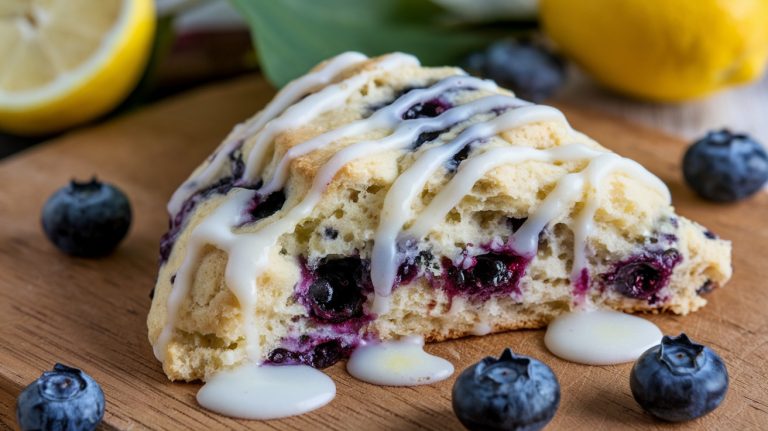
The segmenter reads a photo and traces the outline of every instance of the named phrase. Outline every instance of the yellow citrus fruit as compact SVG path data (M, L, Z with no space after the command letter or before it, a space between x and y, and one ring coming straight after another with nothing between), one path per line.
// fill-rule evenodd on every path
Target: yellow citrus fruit
M0 129L12 133L31 135L58 131L88 121L112 109L128 95L140 78L150 54L155 25L154 0L0 0Z
M679 101L700 97L728 86L747 82L763 75L768 57L768 0L540 0L540 16L546 32L563 51L602 84L623 93L645 99L659 101Z

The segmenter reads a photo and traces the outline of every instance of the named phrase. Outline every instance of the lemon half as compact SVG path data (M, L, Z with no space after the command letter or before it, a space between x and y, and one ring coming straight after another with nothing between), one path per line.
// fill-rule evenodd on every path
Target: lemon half
M0 5L0 130L20 134L30 135L54 132L88 121L112 109L128 95L140 78L150 54L155 25L154 0L1 0Z

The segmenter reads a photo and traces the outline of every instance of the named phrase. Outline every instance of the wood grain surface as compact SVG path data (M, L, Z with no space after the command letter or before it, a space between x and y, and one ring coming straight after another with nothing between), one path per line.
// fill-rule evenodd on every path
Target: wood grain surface
M15 429L15 400L21 389L58 361L84 369L102 385L108 401L103 429L419 430L462 429L451 410L451 388L454 378L431 386L408 388L383 388L353 380L339 363L328 370L337 385L338 395L330 405L306 415L271 422L239 421L206 412L197 406L194 396L200 384L169 384L153 356L146 335L145 318L150 303L148 295L156 275L158 239L166 227L165 203L173 190L235 124L260 108L274 92L255 76L185 94L101 126L71 134L3 161L0 171L0 427ZM697 220L734 242L735 277L725 289L712 293L708 307L687 317L666 315L650 316L668 335L683 331L720 352L728 366L732 385L723 405L705 418L682 425L659 423L643 412L631 397L628 382L631 365L591 367L561 361L545 351L542 331L522 331L429 345L428 350L451 360L459 371L485 356L499 354L504 346L538 358L553 367L562 385L562 404L549 430L687 429L768 430L768 267L764 248L768 241L768 194L763 193L747 202L731 205L712 205L696 198L682 183L679 166L684 145L674 138L597 114L562 106L575 126L621 154L638 159L670 185L679 212ZM56 251L41 232L39 214L46 197L73 177L86 178L94 174L123 188L132 200L135 221L127 239L111 257L97 260L73 259Z

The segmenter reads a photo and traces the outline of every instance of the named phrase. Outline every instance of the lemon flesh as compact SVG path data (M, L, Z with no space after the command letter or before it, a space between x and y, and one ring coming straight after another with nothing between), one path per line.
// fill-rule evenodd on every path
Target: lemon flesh
M123 100L139 80L149 56L155 23L153 0L1 0L0 5L0 106L0 130L20 134L31 135L55 132L91 120L112 109Z
M597 0L583 1L561 0L540 0L540 16L546 32L563 51L602 84L620 92L643 99L658 101L680 101L700 97L729 86L754 80L763 74L768 56L768 0Z

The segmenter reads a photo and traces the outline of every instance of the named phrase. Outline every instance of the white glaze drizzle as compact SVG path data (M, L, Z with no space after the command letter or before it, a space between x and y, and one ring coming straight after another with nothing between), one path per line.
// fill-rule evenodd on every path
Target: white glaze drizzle
M206 245L211 245L221 250L228 250L238 237L232 229L240 223L243 209L255 197L255 192L242 189L235 189L225 202L194 228L188 240L188 252L177 272L173 288L169 294L166 305L166 322L160 335L152 347L157 360L164 361L167 345L172 337L181 303L189 294L197 266L202 258L202 253ZM255 284L253 287L254 295L248 295L243 291L248 290L247 286L243 287L244 280L230 278L227 270L227 284L239 300L243 316L243 325L247 337L252 334L254 330L253 325L249 325L253 318L251 313L245 312L254 308L244 308L251 303L250 297L255 295Z
M287 84L261 112L246 122L235 127L220 146L214 156L205 167L185 181L174 193L168 204L168 212L171 217L178 213L184 202L204 184L210 183L219 172L231 153L242 140L256 133L270 121L279 115L303 96L327 85L335 79L340 73L365 61L369 58L361 53L353 52L345 52L329 60L317 70L307 74Z
M166 324L154 346L155 355L161 362L171 338L181 300L188 295L192 278L203 248L208 242L229 254L226 269L227 285L238 299L243 316L243 329L246 341L246 350L249 360L260 361L260 352L253 340L257 340L255 325L251 324L257 296L256 280L267 264L267 252L280 236L294 227L300 220L309 215L321 197L323 191L342 167L352 161L364 156L406 147L424 132L444 129L483 111L487 106L483 99L479 100L448 110L437 117L406 121L402 121L392 134L380 140L358 142L343 149L333 156L318 172L308 193L301 202L286 212L283 217L264 222L256 232L234 235L230 229L223 231L223 227L236 226L249 201L253 199L256 193L252 191L236 190L235 195L218 208L199 226L194 229L188 247L194 250L187 255L178 271L172 292L168 299ZM433 96L426 91L422 96L423 102ZM209 227L207 223L216 223L219 229ZM215 237L209 232L217 232L220 237ZM230 223L220 223L228 219Z
M583 269L587 267L587 240L593 229L593 222L601 197L601 188L597 187L607 175L616 170L621 169L644 181L650 186L659 190L667 201L671 201L671 196L666 186L655 176L649 173L646 169L636 162L630 159L623 158L613 153L607 153L593 160L584 172L587 189L583 191L590 194L584 206L575 219L576 225L572 227L574 235L573 265L571 277L574 285L579 278Z
M610 310L594 310L566 313L558 317L548 326L544 341L546 346L553 354L569 361L591 365L608 365L634 361L647 349L660 343L662 334L658 327L651 322L642 318Z
M226 283L237 298L243 315L243 330L248 361L256 364L261 358L257 344L258 334L253 322L257 293L256 281L267 264L269 250L281 235L289 231L313 211L326 187L343 166L359 158L383 152L408 148L421 133L442 130L487 110L491 100L509 102L493 108L501 108L523 104L519 100L506 96L489 96L448 110L437 117L403 121L392 116L395 109L326 133L295 147L300 149L285 155L278 164L274 175L260 192L276 191L284 183L290 160L352 134L360 134L378 127L396 126L390 135L378 140L358 142L341 149L319 169L309 190L299 204L261 222L254 233L233 233L232 226L237 226L246 205L256 196L254 191L234 190L226 201L193 230L188 247L189 251L177 273L175 285L168 299L166 324L154 347L156 356L162 361L173 332L180 303L188 294L192 277L205 245L211 244L229 254L226 270ZM538 150L526 147L510 147L495 149L472 156L462 163L453 179L444 187L404 234L418 238L425 236L435 221L440 221L471 189L474 183L491 169L505 163L518 163L530 160L544 161L586 159L591 160L586 171L565 175L521 228L513 235L513 245L520 254L535 255L536 239L545 225L566 209L568 204L581 196L585 185L601 177L600 173L620 168L630 174L661 188L669 196L664 184L633 161L581 145L568 145L547 150ZM487 123L470 126L448 145L428 149L417 161L422 168L440 165L423 158L427 154L446 160L463 146L456 143L464 139L468 142L532 122L554 120L567 124L562 114L552 108L540 106L527 106L514 109ZM303 102L285 110L284 115L274 120L287 119L283 125L271 131L271 137L306 112L316 112L317 105L326 111L345 102L345 97L338 97L343 85L307 97L319 96L299 110L293 110ZM383 210L389 216L377 232L382 232L381 242L388 251L392 249L405 219L411 218L410 207L393 211L392 201L401 202L393 197ZM407 198L418 195L426 180L414 173L414 184L398 186L393 196L401 195ZM373 261L372 270L379 279L394 279L391 266L383 272L378 259ZM376 299L381 305L393 287L384 280L377 289ZM403 97L425 102L431 93L427 89L411 91ZM260 156L252 156L247 167L253 176L261 163ZM263 150L272 143L264 140L257 148ZM592 220L586 213L581 221ZM609 154L612 160L599 158ZM460 77L468 82L474 78Z
M373 384L388 386L413 386L433 383L450 377L454 371L453 365L445 359L429 354L423 350L424 342L423 337L406 337L400 340L364 343L355 350L347 363L347 371L355 378Z
M288 130L293 129L310 122L319 115L343 104L350 96L368 82L371 77L386 71L407 66L418 66L419 62L415 57L406 54L394 53L383 58L377 65L375 69L359 73L336 84L330 85L318 92L308 96L284 111L284 113L267 124L262 131L258 134L247 159L243 176L247 180L256 181L265 157L272 145L276 136Z
M389 105L373 113L369 118L356 121L322 134L289 149L279 162L269 182L259 189L259 193L264 196L280 189L284 185L288 174L290 163L297 158L347 137L385 128L392 129L402 122L402 116L406 110L415 104L426 101L439 96L451 90L468 86L479 90L492 91L498 88L493 82L461 75L449 77L428 88L413 90L405 94ZM480 106L473 112L482 112L512 101L517 100L507 96L492 96Z
M220 371L212 376L199 391L196 398L199 404L207 409L225 415L245 419L267 420L302 414L326 405L334 398L336 390L333 380L322 372L306 365L290 366L261 366L248 362L233 369Z
M544 150L526 147L511 147L497 148L468 158L460 166L454 178L438 193L405 233L406 237L420 239L427 235L433 226L438 225L451 210L469 193L476 182L496 167L530 161L557 162L591 160L583 171L564 175L557 183L555 187L510 239L510 245L518 255L532 257L536 254L539 233L552 221L561 214L584 193L585 187L589 186L594 191L587 199L587 203L577 217L575 231L573 277L577 277L586 264L585 252L587 234L592 230L592 222L599 200L597 183L609 173L620 169L660 191L669 202L670 198L668 190L662 182L636 162L606 151L597 150L580 144L571 144ZM377 299L381 296L386 298L388 294L384 285L382 291L377 291Z
M388 298L394 285L398 266L397 255L397 238L404 223L412 217L412 203L420 193L427 181L437 169L467 145L475 141L488 138L501 132L526 123L551 120L565 122L563 114L553 108L530 105L517 99L501 96L497 96L489 101L502 107L506 105L513 109L490 121L470 126L449 143L427 150L404 172L397 179L386 196L374 241L372 254L371 277L375 293L373 312L379 314L386 312L389 306ZM435 222L435 218L421 217L422 221Z

